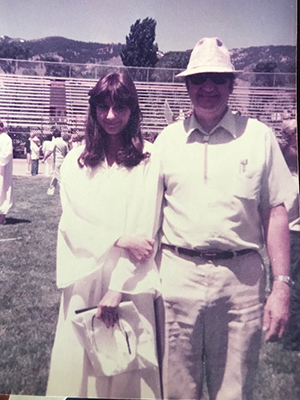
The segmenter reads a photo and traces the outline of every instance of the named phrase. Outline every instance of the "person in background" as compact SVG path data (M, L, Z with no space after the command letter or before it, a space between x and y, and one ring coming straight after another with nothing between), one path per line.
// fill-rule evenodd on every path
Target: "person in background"
M39 167L39 162L41 146L41 143L39 139L36 134L34 132L30 134L30 142L31 158L32 166L31 175L34 176L38 175Z
M284 157L292 175L295 185L295 195L290 197L285 203L288 213L289 219L291 260L291 277L294 283L291 292L291 310L289 322L286 330L283 336L282 341L284 348L288 350L300 351L300 227L299 204L299 186L298 163L297 129L297 123L295 119L284 121L282 127L282 137L283 139L282 150Z
M59 182L60 185L60 169L63 161L67 154L69 150L67 141L64 140L61 136L61 131L56 128L53 132L52 148L48 150L48 151L44 156L44 163L53 153L54 163L54 175L50 183L47 193L49 195L54 195L56 187Z
M286 162L293 176L297 178L298 172L298 158L297 135L297 122L295 119L283 121L282 128L282 136L281 149Z
M13 149L12 140L7 133L4 122L0 118L0 225L4 224L6 215L12 206L13 205L12 186L13 155Z
M68 152L71 148L71 135L70 133L66 133L66 132L62 134L62 139L66 142L68 147Z
M81 139L79 134L75 132L72 132L71 134L70 147L73 148L77 147L81 145L81 140L79 139Z
M27 174L31 174L32 170L31 152L31 145L30 138L30 134L29 134L26 139L24 149L24 155L26 156L27 164Z
M61 169L61 187L62 215L58 230L57 263L57 286L62 289L61 305L52 356L47 391L47 396L64 395L81 397L146 399L161 398L159 372L156 354L154 302L158 286L158 274L154 260L155 247L154 242L158 225L158 214L156 208L156 197L160 165L151 144L142 140L140 127L141 117L137 92L131 77L124 73L110 73L99 80L95 87L89 92L89 109L86 127L86 144L71 150L63 162ZM97 306L96 316L111 330L118 321L118 307L121 301L133 301L145 325L139 325L139 331L148 332L147 355L152 360L145 362L144 367L110 376L97 375L87 353L81 345L72 325L75 310ZM105 348L109 343L98 343Z
M42 146L42 150L44 157L42 161L44 164L45 162L45 176L49 177L52 175L53 171L53 156L52 152L51 154L45 161L45 155L52 151L53 144L52 143L52 136L50 133L48 136L47 134L45 141L44 141Z
M291 284L290 267L288 218L284 202L294 190L293 183L274 134L269 127L257 120L233 114L227 104L234 87L235 70L231 62L229 52L221 40L216 38L202 38L192 51L187 69L178 75L184 78L194 111L192 116L168 126L158 137L154 144L160 153L164 198L162 232L162 251L159 264L165 316L165 346L163 366L163 381L164 399L200 399L205 375L210 400L253 400L254 379L258 364L262 330L267 341L275 341L281 338L288 321ZM263 261L259 253L266 242L274 277L273 289L265 303L265 275Z

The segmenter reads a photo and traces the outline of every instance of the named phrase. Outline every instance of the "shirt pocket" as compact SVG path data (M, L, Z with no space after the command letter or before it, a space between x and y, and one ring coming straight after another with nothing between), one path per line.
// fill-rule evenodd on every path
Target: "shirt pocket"
M247 173L240 173L234 178L232 187L233 191L233 195L239 198L245 199L252 200L258 199L260 194L260 184L261 178L259 173L255 172L247 171Z

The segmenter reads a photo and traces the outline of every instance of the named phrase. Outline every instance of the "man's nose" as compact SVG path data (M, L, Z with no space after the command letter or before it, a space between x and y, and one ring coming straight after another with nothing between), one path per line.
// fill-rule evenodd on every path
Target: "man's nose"
M213 82L210 78L207 78L205 82L202 84L202 88L205 88L205 90L210 91L214 90L216 85Z

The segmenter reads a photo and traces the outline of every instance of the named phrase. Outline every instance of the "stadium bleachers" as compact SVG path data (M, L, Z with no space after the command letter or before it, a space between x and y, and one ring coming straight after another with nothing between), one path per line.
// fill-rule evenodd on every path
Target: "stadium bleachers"
M54 124L61 126L63 131L68 131L71 127L83 132L88 103L88 90L96 84L96 79L82 79L0 74L0 117L6 121L9 127L30 127L30 129L39 129L43 133L49 132ZM294 87L253 87L237 85L229 101L232 109L238 111L243 115L254 117L258 117L273 128L276 132L280 131L282 119L295 117L296 103L296 92ZM192 107L184 83L136 82L143 118L142 130L146 134L158 134L167 124L165 116L165 105L166 99L175 119L178 115L181 108L186 114Z

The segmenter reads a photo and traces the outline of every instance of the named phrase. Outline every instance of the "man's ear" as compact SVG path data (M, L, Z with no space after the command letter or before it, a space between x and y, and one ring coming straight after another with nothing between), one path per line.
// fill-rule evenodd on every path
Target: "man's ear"
M232 94L234 87L234 79L230 79L229 84L230 95L231 94Z
M187 77L189 76L185 77L185 82L187 90L189 89L189 77Z

